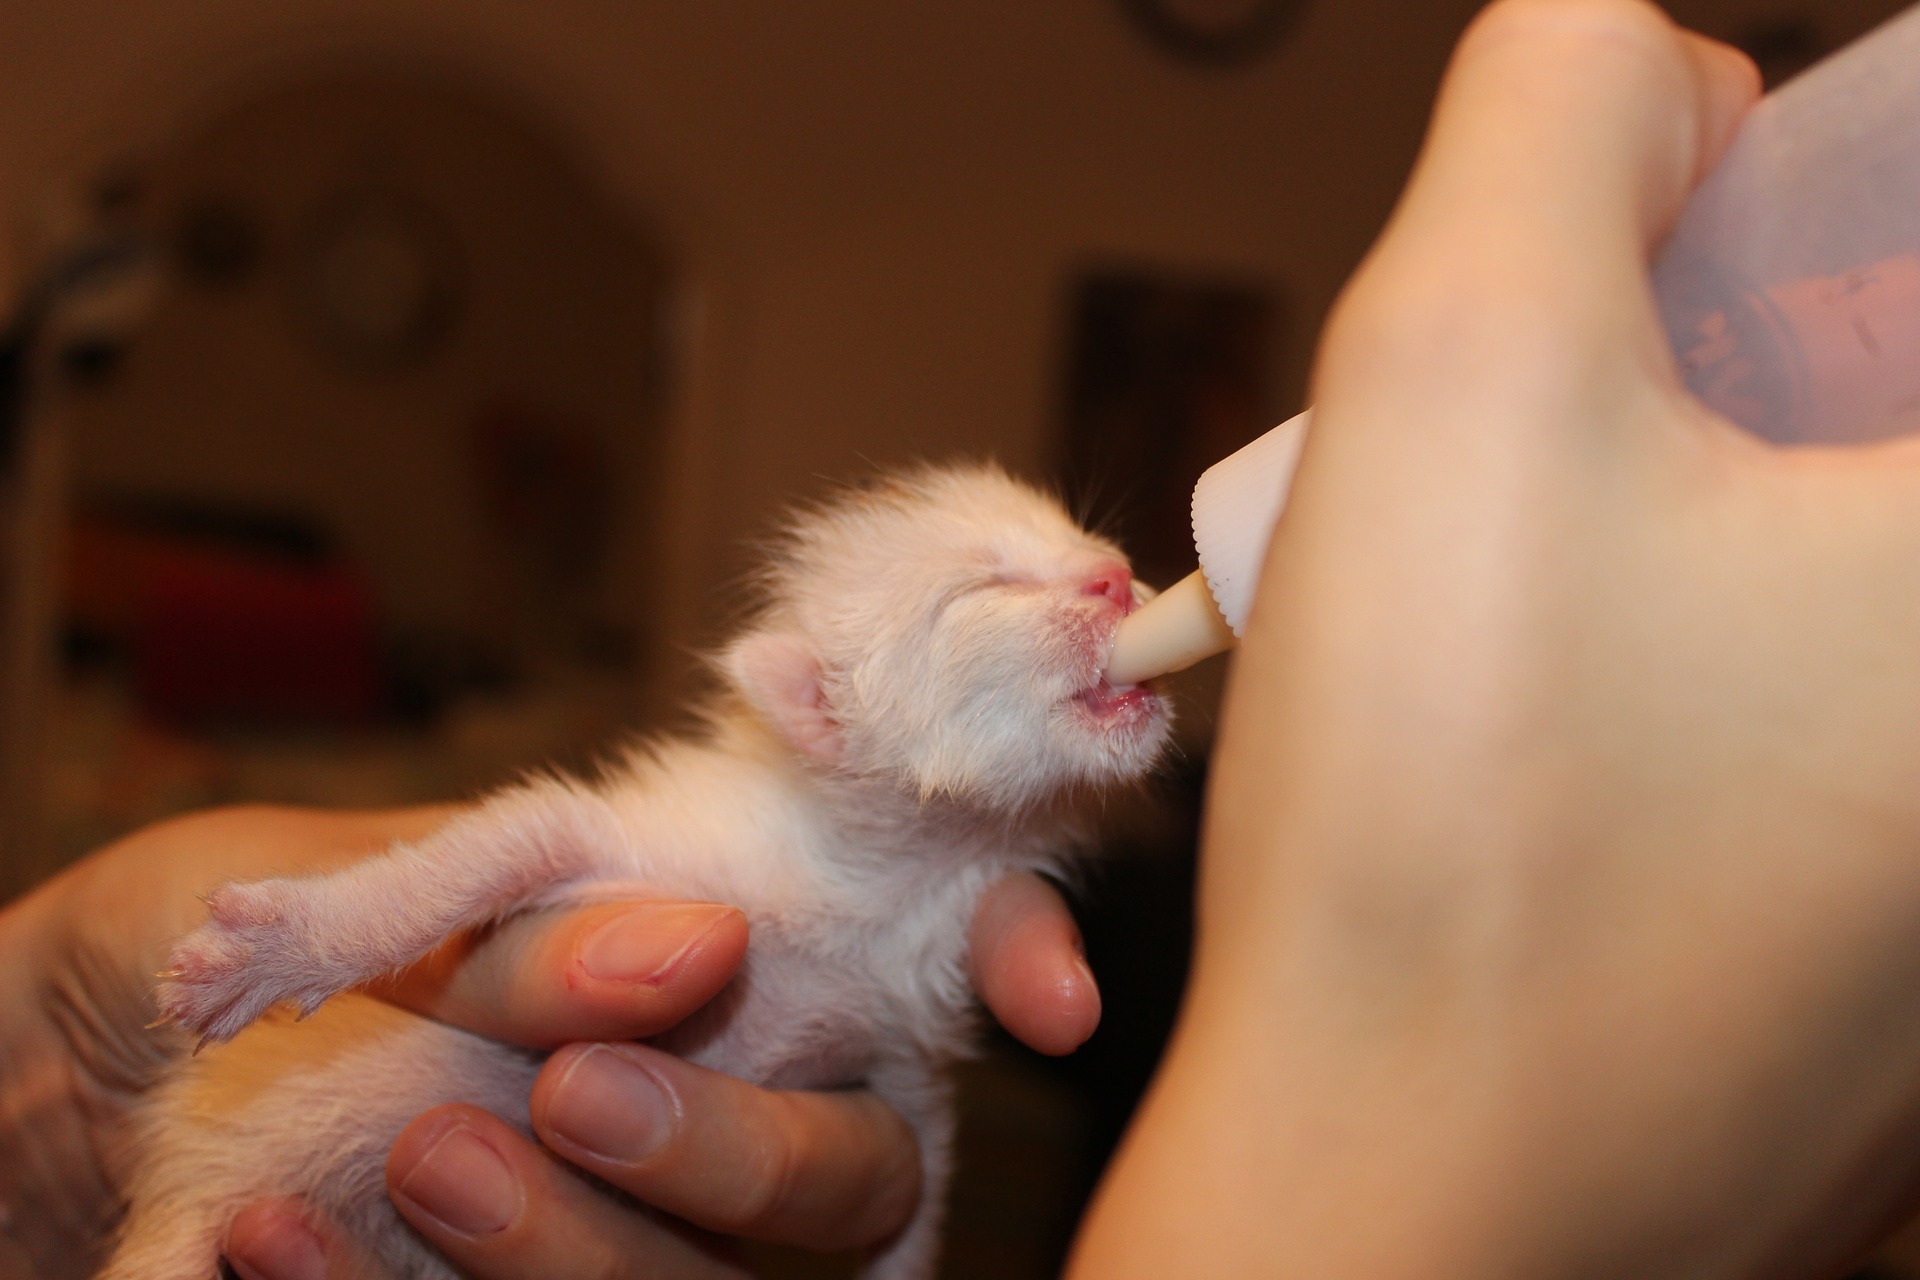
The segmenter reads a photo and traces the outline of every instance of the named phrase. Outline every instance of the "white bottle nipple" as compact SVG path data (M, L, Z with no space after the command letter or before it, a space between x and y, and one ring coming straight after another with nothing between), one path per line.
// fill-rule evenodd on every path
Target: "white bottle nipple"
M1215 603L1201 572L1195 571L1121 621L1106 671L1107 681L1116 686L1132 685L1150 677L1180 670L1230 647L1236 638Z
M1232 646L1246 624L1272 532L1285 505L1310 420L1310 410L1292 418L1208 469L1196 484L1192 501L1192 527L1202 568L1121 621L1106 674L1111 684L1124 685L1182 669Z

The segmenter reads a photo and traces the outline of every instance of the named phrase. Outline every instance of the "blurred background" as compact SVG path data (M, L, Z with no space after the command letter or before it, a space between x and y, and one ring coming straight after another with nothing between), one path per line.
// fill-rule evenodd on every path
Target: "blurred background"
M623 734L671 725L686 701L696 653L724 630L754 538L786 504L890 462L985 455L1053 487L1127 543L1149 581L1187 572L1186 494L1205 465L1301 407L1314 333L1405 179L1447 51L1476 6L1468 0L952 0L700 4L477 0L118 0L14 0L0 16L0 902L132 827L187 808L241 801L380 806L469 795L537 762L586 763ZM1084 1196L1146 1078L1174 1012L1185 956L1194 823L1219 672L1200 672L1182 689L1183 754L1153 795L1115 815L1112 856L1081 892L1091 956L1107 987L1107 1025L1075 1060L1045 1064L1001 1043L971 1070L948 1275L1051 1276ZM1896 0L1675 0L1676 19L1748 49L1775 83L1902 7ZM835 1264L781 1257L778 1274L835 1274Z

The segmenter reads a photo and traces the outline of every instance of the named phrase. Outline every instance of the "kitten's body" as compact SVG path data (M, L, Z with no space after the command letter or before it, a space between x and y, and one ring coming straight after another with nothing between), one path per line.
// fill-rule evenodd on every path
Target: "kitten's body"
M665 741L593 783L546 779L502 792L425 840L328 877L227 887L210 898L211 921L182 944L161 1001L178 1021L223 1040L281 999L312 1009L337 992L409 963L451 933L531 906L601 897L643 896L730 902L750 917L751 947L742 971L721 998L658 1043L704 1065L778 1088L870 1084L908 1118L922 1143L926 1192L912 1224L874 1259L866 1274L895 1279L928 1275L936 1250L952 1120L941 1070L969 1041L966 933L981 892L1010 870L1058 868L1076 839L1075 793L1145 772L1166 736L1166 713L1148 691L1108 691L1098 676L1114 626L1133 601L1124 565L1110 546L1078 530L1055 505L992 471L924 472L801 518L768 574L766 610L722 662L728 686L702 737ZM149 1109L126 1235L105 1280L207 1280L232 1211L261 1194L302 1194L369 1241L405 1276L453 1276L388 1207L381 1175L388 1145L413 1115L446 1101L472 1101L523 1127L537 1058L349 996L302 1025L271 1018L179 1071Z

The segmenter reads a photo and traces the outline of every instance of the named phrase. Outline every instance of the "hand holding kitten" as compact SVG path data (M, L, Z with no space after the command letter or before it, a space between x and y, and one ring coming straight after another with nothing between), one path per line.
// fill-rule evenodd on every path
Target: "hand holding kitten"
M152 827L112 846L0 912L0 1144L0 1276L64 1280L90 1275L108 1241L119 1190L115 1132L129 1109L189 1044L185 1035L152 1035L151 974L163 965L168 944L203 914L196 894L223 880L341 865L439 825L445 810L344 814L245 808L201 814ZM671 1025L697 1008L728 979L746 938L736 913L708 904L607 904L517 919L486 937L447 948L382 994L407 1008L496 1038L528 1044L630 1039ZM701 1204L697 1183L702 1174L752 1192L750 1170L777 1167L769 1152L790 1156L794 1187L820 1204L862 1203L914 1155L904 1124L866 1094L772 1094L670 1062L687 1116L703 1120L700 1164L666 1151L632 1192L642 1200L705 1216L713 1229L770 1239L781 1230L779 1206L768 1205L766 1221L723 1220L727 1207ZM975 985L1009 1030L1043 1052L1064 1052L1086 1038L1098 1018L1098 997L1078 955L1075 930L1056 894L1036 881L1015 877L991 893L974 922ZM523 1208L512 1228L459 1240L425 1217L408 1216L477 1277L502 1280L561 1274L591 1251L669 1233L591 1190L548 1152L515 1134L490 1131L520 1182ZM240 1264L271 1280L317 1275L373 1275L343 1237L290 1203L267 1202L242 1213L228 1242ZM658 983L566 985L562 966L590 937L629 917L666 945L693 943ZM388 1173L397 1186L458 1121L482 1125L467 1108L444 1108L418 1120L404 1133ZM899 1222L858 1223L843 1215L852 1230L884 1234ZM697 1264L727 1275L726 1264L702 1254ZM319 1251L318 1271L289 1270Z

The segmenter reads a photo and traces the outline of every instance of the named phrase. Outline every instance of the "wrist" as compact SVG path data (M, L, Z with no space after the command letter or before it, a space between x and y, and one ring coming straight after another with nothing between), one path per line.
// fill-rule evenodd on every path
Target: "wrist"
M90 1241L101 1238L114 1201L90 1146L82 1079L64 1048L53 992L46 980L54 926L53 886L47 884L0 909L0 1274L67 1278L88 1274Z

